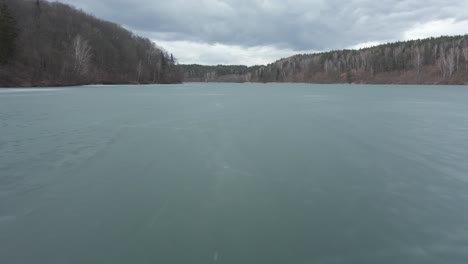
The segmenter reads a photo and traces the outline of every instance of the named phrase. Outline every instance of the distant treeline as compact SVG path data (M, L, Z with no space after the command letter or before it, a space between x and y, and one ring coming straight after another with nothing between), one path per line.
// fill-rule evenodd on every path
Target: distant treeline
M468 84L468 35L462 36L431 38L419 40L391 43L358 50L350 50L332 51L323 53L298 55L287 58L281 59L269 65L249 67L243 66L214 66L182 65L185 80L215 82L220 81L243 82L294 82L317 83L368 83L387 84L391 83L400 84Z
M180 65L181 70L183 73L185 82L247 82L251 80L251 73L260 68L260 66L249 67L241 65L224 65L210 66L194 64L189 65Z
M39 0L0 0L0 87L11 86L52 86L90 84L116 84L177 83L182 81L182 74L177 65L176 59L147 39L139 37L127 30L116 24L100 20L79 10L64 4Z

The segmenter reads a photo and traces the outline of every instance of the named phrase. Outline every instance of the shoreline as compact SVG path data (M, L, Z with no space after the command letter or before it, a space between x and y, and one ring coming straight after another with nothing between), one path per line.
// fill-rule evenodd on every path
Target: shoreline
M318 83L296 82L200 82L190 81L192 82L172 83L165 83L143 84L131 84L127 83L119 84L94 84L72 85L63 85L41 86L14 86L0 87L0 90L17 89L36 89L59 88L67 88L90 87L102 87L125 86L140 86L163 85L168 85L191 84L253 84L276 85L330 85L353 86L361 86L367 85L380 86L384 85L395 86L468 86L468 83L462 84L425 84L403 83Z

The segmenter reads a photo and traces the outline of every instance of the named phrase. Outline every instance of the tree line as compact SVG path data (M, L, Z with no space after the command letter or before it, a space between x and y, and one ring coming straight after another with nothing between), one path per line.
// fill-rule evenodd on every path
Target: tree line
M198 69L188 65L182 66L185 78L189 77L193 80L206 81L224 81L226 72L232 72L229 79L236 82L294 82L317 83L369 83L426 84L468 84L468 35L464 36L449 36L391 43L358 50L341 50L312 54L303 54L281 59L265 66L248 67L244 66L206 66Z
M247 82L251 77L251 72L252 72L259 68L258 66L249 67L241 65L221 65L211 66L195 64L191 64L189 65L180 65L181 70L183 73L183 78L185 82Z
M182 81L182 73L174 56L156 45L148 39L140 37L114 23L103 21L65 4L40 0L0 0L0 87L11 86L47 86L93 84L138 84L161 83L178 83Z

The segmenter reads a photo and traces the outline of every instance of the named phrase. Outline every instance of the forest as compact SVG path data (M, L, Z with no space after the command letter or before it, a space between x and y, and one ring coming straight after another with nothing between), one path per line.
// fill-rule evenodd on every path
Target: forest
M184 78L193 81L203 81L214 82L221 81L244 82L290 82L313 83L351 83L396 84L468 84L468 35L463 36L449 36L391 43L358 50L341 50L312 54L303 54L281 59L265 66L215 66L181 65L184 74Z
M260 68L260 66L249 67L241 65L222 65L210 66L195 64L188 65L180 65L181 70L183 73L183 78L185 82L247 82L251 80L251 73Z
M49 2L41 0L0 0L0 87L43 86L56 86L94 84L139 84L162 83L180 83L183 77L175 57L156 45L148 39L140 37L114 23L103 21L70 6L56 2Z
M138 84L196 82L264 82L337 83L399 84L468 84L468 36L448 36L390 43L358 50L338 50L313 54L302 54L278 60L268 65L249 66L237 65L224 65L208 66L195 64L189 65L179 65L175 57L148 39L140 37L117 24L101 20L69 5L41 0L0 0L0 87L62 86L92 84Z

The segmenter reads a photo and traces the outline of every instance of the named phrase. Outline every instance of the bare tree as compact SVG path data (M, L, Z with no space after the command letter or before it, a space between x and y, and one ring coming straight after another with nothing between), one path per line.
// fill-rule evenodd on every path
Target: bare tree
M459 69L460 61L461 53L460 49L457 47L459 46L455 47L454 46L455 52L455 62L456 60L455 65L456 70L458 73Z
M330 69L329 70L330 66L329 61L330 60L325 61L324 65L324 69L325 73L328 73Z
M432 60L437 62L438 58L439 60L438 52L439 48L438 44L435 44L433 48L433 56Z
M396 69L401 70L402 59L404 51L404 48L400 45L393 49L394 64L396 65Z
M446 58L446 63L449 77L451 77L453 74L455 70L456 59L455 48L453 47L451 47L448 51Z
M444 78L446 77L447 73L447 60L446 60L444 48L442 46L438 49L440 49L439 54L439 56L437 60L437 65L439 68Z
M363 68L363 69L361 70L366 71L368 67L369 58L369 54L367 50L366 51L362 51L359 55L360 55L361 64Z
M418 77L419 76L421 72L421 68L423 64L423 59L424 59L422 55L424 52L424 46L420 47L419 45L418 47L414 48L413 61L414 66L416 69Z
M140 79L142 71L142 62L140 59L137 66L137 83L140 83Z
M464 46L462 49L463 56L465 60L465 67L468 72L468 46Z
M77 35L74 40L73 42L74 62L74 66L73 73L78 75L82 75L86 74L89 69L89 64L91 57L91 48L87 40L83 39L81 35Z

